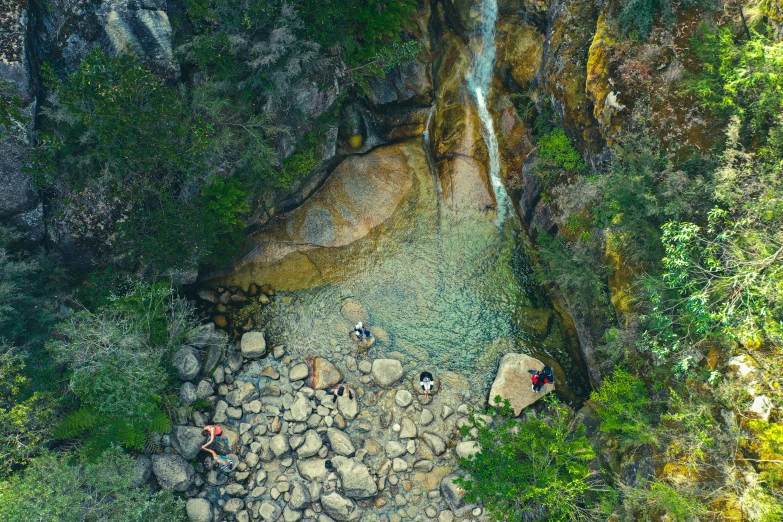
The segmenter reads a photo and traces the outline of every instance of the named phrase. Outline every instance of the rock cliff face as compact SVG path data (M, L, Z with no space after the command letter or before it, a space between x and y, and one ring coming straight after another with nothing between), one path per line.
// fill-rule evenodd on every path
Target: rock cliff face
M35 31L31 38L35 43L35 53L39 61L52 63L62 73L75 70L81 60L92 48L99 46L110 55L126 52L132 53L143 59L154 72L163 78L173 80L179 78L179 65L173 55L172 30L167 13L167 0L102 0L98 2L90 2L82 0L54 0L40 3L34 11Z
M25 230L28 240L39 240L43 231L42 213L37 195L33 189L29 176L21 170L27 159L35 105L35 96L33 86L33 78L29 57L27 40L28 22L28 5L26 0L5 0L0 3L0 80L10 84L10 90L20 97L22 105L21 111L26 120L13 125L0 142L0 219L8 219Z
M291 189L290 193L260 205L253 216L258 226L245 259L237 265L233 281L242 286L258 278L299 289L339 275L329 271L337 248L369 238L396 210L416 199L422 190L434 190L440 222L454 226L470 222L490 226L498 213L489 173L490 158L475 97L466 84L475 60L475 35L482 23L480 4L467 0L431 0L423 2L411 35L425 44L417 60L371 82L368 96L355 96L343 105L339 123L328 130L318 174ZM540 110L548 103L554 109L567 132L587 161L597 165L643 101L665 142L703 147L709 144L708 124L672 86L689 68L683 49L703 16L692 10L679 15L678 32L654 31L647 43L631 43L615 35L618 0L597 3L590 0L499 0L496 26L495 59L486 101L499 141L500 177L506 183L520 217L531 231L537 226L556 233L563 212L541 198L542 188L533 169L536 153L531 131L532 118L520 114L517 101L523 97ZM44 236L43 206L24 171L36 103L39 65L47 60L61 75L74 70L82 58L97 45L110 54L132 52L141 58L161 77L176 82L181 74L172 49L172 32L166 0L54 0L29 4L24 0L2 0L0 59L0 78L16 84L31 122L13 130L0 146L0 219L23 225L32 241ZM313 117L326 111L338 96L332 85L296 94L302 113ZM50 219L48 238L72 257L80 257L73 235ZM583 348L591 345L588 330L577 317L576 326ZM281 281L287 263L295 267L299 277ZM283 156L292 152L293 143L279 143ZM777 13L779 2L771 2L769 9Z

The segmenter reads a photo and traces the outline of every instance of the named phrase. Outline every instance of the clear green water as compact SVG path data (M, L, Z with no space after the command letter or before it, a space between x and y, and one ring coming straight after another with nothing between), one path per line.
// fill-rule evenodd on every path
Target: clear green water
M539 356L548 356L565 370L565 399L586 393L586 376L572 336L561 324L548 299L535 282L525 248L527 239L514 212L499 225L494 211L455 211L442 201L434 177L420 176L415 197L405 202L389 222L373 230L370 237L337 251L308 253L317 264L329 259L329 282L309 289L279 295L272 306L265 310L263 319L274 342L287 344L292 350L302 354L319 353L325 355L355 351L355 346L346 338L351 325L339 312L345 298L359 299L371 315L371 326L380 324L389 334L391 343L376 343L368 355L378 358L398 351L414 366L461 373L479 389L488 389L494 376L500 355L508 351L517 351Z

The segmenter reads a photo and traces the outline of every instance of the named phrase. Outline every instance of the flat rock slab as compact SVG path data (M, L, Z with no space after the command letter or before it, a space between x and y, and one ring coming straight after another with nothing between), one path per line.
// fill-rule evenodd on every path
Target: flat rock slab
M376 383L382 386L391 386L400 380L403 376L405 372L400 361L393 359L376 359L372 364L371 372L372 376Z
M315 390L326 389L339 383L342 379L342 373L329 361L322 357L315 357L309 361L310 373L308 384Z
M545 364L530 356L523 354L510 353L503 356L500 362L499 368L489 394L489 404L495 408L494 398L499 395L503 399L508 399L516 415L520 414L523 409L532 404L548 393L554 390L554 384L546 384L540 393L536 393L532 389L531 375L528 370L542 370Z
M358 322L369 323L370 321L370 315L362 303L354 298L346 298L341 305L341 313L343 317L354 324Z

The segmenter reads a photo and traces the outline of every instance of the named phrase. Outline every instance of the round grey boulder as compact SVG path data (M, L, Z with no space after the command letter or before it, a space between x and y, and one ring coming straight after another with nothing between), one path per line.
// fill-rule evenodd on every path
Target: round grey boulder
M171 434L171 439L172 447L185 459L190 460L196 457L200 451L203 444L208 440L202 428L187 426L181 426L179 425L174 427Z
M152 469L159 483L164 489L183 492L187 490L192 484L195 471L192 465L179 455L175 454L159 454L152 457Z
M404 376L404 371L400 362L400 361L392 359L377 359L372 363L371 373L374 380L381 386L391 386L400 380Z
M186 510L190 522L212 522L212 505L208 500L201 498L192 498L187 501Z
M195 378L201 372L201 362L198 352L193 348L189 346L184 346L175 352L172 358L172 362L177 369L179 378L184 381L189 381Z
M267 353L266 343L262 332L248 332L243 335L241 341L241 352L243 357L250 359L255 359L264 357Z

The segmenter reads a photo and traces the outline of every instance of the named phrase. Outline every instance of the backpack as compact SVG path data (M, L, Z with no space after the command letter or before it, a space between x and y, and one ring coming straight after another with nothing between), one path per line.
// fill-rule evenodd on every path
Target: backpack
M542 376L550 383L554 383L554 376L551 367L545 365L542 371L541 372Z

